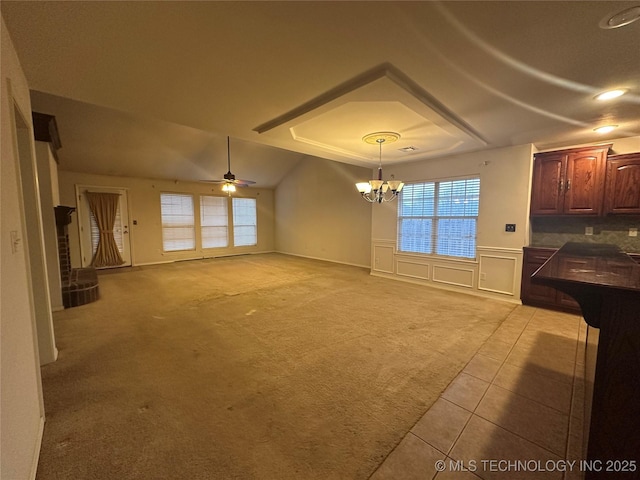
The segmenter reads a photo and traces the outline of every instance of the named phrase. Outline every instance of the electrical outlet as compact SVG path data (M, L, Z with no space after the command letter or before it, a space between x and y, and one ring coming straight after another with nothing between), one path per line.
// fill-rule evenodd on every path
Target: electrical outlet
M505 227L505 232L515 232L516 230L516 224L506 224Z
M629 234L627 234L631 237L637 237L638 235L638 229L636 228L630 228L629 230Z
M589 226L585 227L585 235L590 236L594 235L593 234L593 227Z
M486 273L482 272L481 274L480 272L480 280L486 280Z

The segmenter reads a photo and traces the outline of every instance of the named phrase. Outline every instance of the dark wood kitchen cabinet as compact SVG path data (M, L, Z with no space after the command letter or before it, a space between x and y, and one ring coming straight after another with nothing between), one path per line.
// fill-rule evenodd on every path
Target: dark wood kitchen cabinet
M611 156L607 159L606 166L606 178L604 208L604 214L631 214L640 215L640 152L628 154Z
M524 254L521 287L521 300L523 304L527 305L580 314L580 308L577 302L570 296L551 287L537 283L530 277L558 250L554 248L524 247Z
M611 145L602 145L589 147L539 153L534 156L531 205L531 216L558 215L600 215L602 211L604 192L606 157Z

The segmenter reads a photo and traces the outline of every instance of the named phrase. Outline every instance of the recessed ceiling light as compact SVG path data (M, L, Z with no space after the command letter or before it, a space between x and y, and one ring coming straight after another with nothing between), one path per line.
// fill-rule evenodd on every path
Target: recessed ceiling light
M623 10L619 12L612 15L606 17L601 20L599 24L600 28L605 29L613 29L625 26L639 19L640 19L640 4Z
M595 96L594 99L603 101L613 99L621 96L627 93L629 89L615 89L613 90L609 90L601 93Z
M618 127L618 125L606 125L608 126L603 126L595 128L593 131L600 134L604 134L608 133L612 131Z

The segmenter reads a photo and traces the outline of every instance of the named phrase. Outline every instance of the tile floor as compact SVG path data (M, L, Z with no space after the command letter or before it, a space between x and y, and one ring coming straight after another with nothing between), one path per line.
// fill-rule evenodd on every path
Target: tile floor
M428 480L529 479L574 480L583 478L578 463L582 459L584 384L584 352L586 325L582 317L519 305L485 343L466 366L375 472L369 480Z

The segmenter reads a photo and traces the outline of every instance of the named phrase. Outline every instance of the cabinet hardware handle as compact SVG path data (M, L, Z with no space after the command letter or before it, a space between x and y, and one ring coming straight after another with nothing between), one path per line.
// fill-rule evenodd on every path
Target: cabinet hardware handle
M566 185L566 191L569 191L571 187L571 181L569 180L567 180Z
M559 192L562 193L563 191L564 184L563 180L560 180L559 183Z

